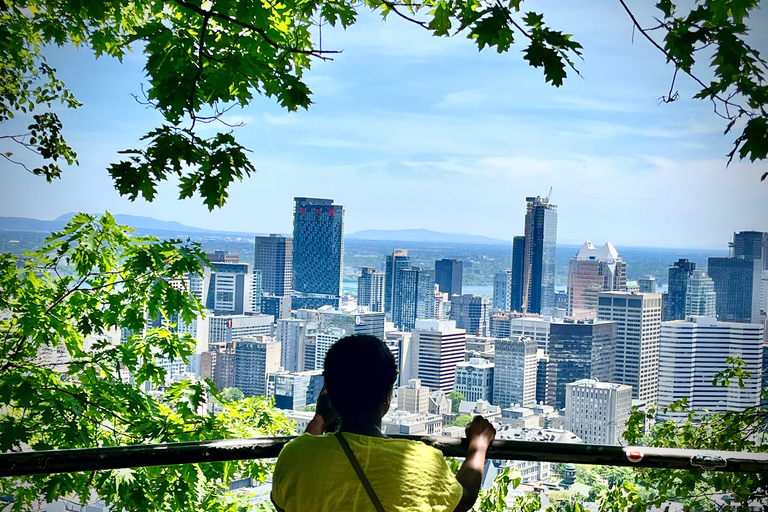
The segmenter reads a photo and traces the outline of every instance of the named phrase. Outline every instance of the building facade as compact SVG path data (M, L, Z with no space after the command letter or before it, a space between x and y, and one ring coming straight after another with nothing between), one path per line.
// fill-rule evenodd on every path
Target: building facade
M549 203L549 198L537 197L526 197L527 209L525 220L525 241L523 279L523 291L522 308L523 312L536 313L550 316L554 314L554 297L555 263L557 232L557 206Z
M632 388L626 385L603 382L591 379L582 379L566 385L565 399L565 429L570 431L579 437L587 444L610 445L621 445L621 436L625 430L632 406Z
M453 296L451 302L450 319L455 320L458 328L465 329L468 334L479 336L490 336L490 328L489 302L487 297L479 295L468 295Z
M402 386L397 389L397 409L413 413L429 413L429 405L430 389L422 386L420 379L410 379L406 385Z
M276 322L276 339L281 345L281 365L287 372L297 372L304 370L304 356L307 332L307 321L299 319L278 319Z
M524 407L535 404L537 373L537 350L535 341L529 338L518 336L513 336L507 339L497 339L495 345L495 363L493 379L493 398L492 403L501 407L508 407L514 404Z
M208 325L208 343L232 342L248 336L271 335L273 327L274 317L270 315L258 314L254 315L210 315L206 317L205 321Z
M292 309L317 308L324 305L339 306L341 289L343 249L343 228L344 210L342 205L337 205L330 199L296 197L294 207L293 244L293 291Z
M384 309L385 313L388 319L392 319L394 306L398 292L400 275L400 271L404 268L410 267L410 259L406 249L395 249L391 255L387 255L385 260Z
M452 391L454 387L456 366L464 360L464 350L466 338L466 330L456 328L455 321L421 320L416 320L414 329L411 334L408 350L409 354L406 359L410 366L410 373L411 377L420 379L422 384L432 390Z
M567 317L576 318L596 318L598 293L605 291L619 291L626 289L626 264L621 258L613 245L609 242L598 250L588 240L581 247L574 257L569 261Z
M393 307L392 318L397 329L403 331L409 331L413 329L417 319L429 319L433 317L435 309L434 270L425 270L420 267L407 267L400 269L396 287L397 293Z
M668 291L664 298L663 311L663 318L665 321L670 320L685 319L685 305L687 293L687 288L689 279L696 267L696 262L691 262L687 259L680 259L668 269Z
M617 322L615 370L612 382L629 385L633 390L633 398L641 400L649 406L656 401L658 386L658 371L659 341L662 307L660 294L638 294L626 292L603 292L598 295L598 320Z
M709 257L708 262L708 274L714 282L714 290L716 294L716 308L717 318L722 321L729 322L758 323L760 319L762 288L763 261L758 259Z
M463 262L453 259L442 259L435 262L435 283L441 293L447 293L449 300L455 295L462 295L463 266Z
M657 283L655 277L648 275L638 278L639 293L657 293Z
M385 277L384 273L378 272L374 267L363 267L361 270L361 275L358 279L358 287L357 304L368 308L371 312L384 312L384 300L385 292L384 287Z
M283 236L279 234L272 234L268 236L255 236L254 270L261 270L262 287L263 293L275 296L290 296L292 291L293 257L293 238Z
M690 316L703 316L712 318L716 317L716 294L714 290L714 281L710 278L702 271L698 269L693 271L689 279L686 295L686 303L685 308L686 318Z
M490 402L493 398L493 380L494 364L482 358L472 358L468 361L458 363L456 367L455 380L455 390L461 393L465 396L467 401L474 402L481 400Z
M280 365L280 343L270 338L262 336L245 337L235 342L235 387L242 391L245 397L258 396L266 396L267 390L267 374L276 372Z
M493 308L502 310L503 311L511 311L512 279L512 270L505 270L494 275L493 294L493 299L492 304Z
M512 253L512 267L510 305L510 311L523 312L523 290L525 279L525 270L526 265L525 261L525 236L516 236L513 238Z

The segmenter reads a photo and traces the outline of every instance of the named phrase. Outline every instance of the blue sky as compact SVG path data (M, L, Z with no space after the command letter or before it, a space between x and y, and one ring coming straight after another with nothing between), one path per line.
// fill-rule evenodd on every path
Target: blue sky
M583 78L571 74L561 89L545 84L541 71L527 67L517 46L505 55L482 51L464 38L436 38L393 16L386 23L367 13L348 31L323 29L324 48L344 50L333 62L316 62L305 78L315 95L309 111L292 114L282 111L272 100L257 97L247 109L231 111L229 120L247 123L235 135L249 150L258 172L246 182L233 184L228 205L210 214L198 198L179 202L174 182L163 185L155 202L130 202L118 196L105 170L120 150L137 146L139 137L161 121L157 114L135 103L130 95L141 93L143 55L130 55L123 64L107 59L94 60L89 52L70 49L52 51L49 58L84 106L73 112L61 112L67 138L79 154L80 166L65 170L64 178L51 184L0 161L0 215L50 219L71 211L103 211L150 216L205 228L262 232L290 232L293 196L331 197L346 207L345 230L422 228L508 239L522 231L526 195L546 195L551 185L559 213L558 238L561 243L614 241L615 245L669 247L724 247L734 230L768 230L768 183L758 181L768 164L737 162L725 167L733 136L723 137L724 122L713 114L711 104L690 99L696 90L692 81L682 76L676 84L681 96L675 104L658 103L668 91L672 73L661 54L635 33L619 3L532 1L523 3L524 9L541 10L550 26L570 32L584 45L584 61L577 63ZM768 30L755 30L753 44L768 54ZM758 13L754 27L768 27L767 13ZM636 5L643 20L654 14Z

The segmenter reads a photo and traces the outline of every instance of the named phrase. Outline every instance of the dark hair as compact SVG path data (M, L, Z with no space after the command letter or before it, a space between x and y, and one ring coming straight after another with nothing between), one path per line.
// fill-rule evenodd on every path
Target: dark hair
M325 357L323 374L331 403L341 417L354 417L373 412L382 404L388 400L390 391L397 377L397 365L391 351L381 339L370 335L355 335L342 338L331 346Z

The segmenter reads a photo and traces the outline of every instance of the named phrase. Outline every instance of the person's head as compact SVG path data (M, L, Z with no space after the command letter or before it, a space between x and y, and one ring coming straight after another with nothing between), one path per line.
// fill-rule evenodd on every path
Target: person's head
M323 374L330 401L342 419L362 419L386 413L385 404L388 408L394 383L397 377L397 365L391 352L384 342L374 336L366 335L355 335L342 338L330 347L325 357Z

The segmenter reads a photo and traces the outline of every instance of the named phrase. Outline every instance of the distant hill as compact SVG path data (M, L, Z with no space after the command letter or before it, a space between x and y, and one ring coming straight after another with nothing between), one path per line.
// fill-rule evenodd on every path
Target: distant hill
M211 231L200 228L187 226L175 221L164 221L149 217L120 214L115 214L114 217L118 224L128 225L136 229L158 230L178 232L202 232ZM77 214L72 212L59 217L54 221L60 221L64 224Z
M511 241L496 239L484 236L472 235L461 233L447 233L439 232L423 229L407 229L403 230L366 230L344 235L346 239L384 241L415 242L459 243L485 245L510 245Z

